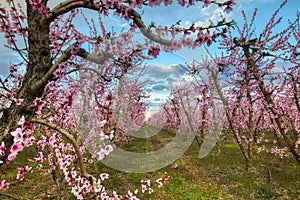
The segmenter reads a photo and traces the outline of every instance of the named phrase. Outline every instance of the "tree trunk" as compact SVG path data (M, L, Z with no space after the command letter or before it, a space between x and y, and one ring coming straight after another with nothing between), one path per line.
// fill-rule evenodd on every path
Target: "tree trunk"
M49 43L50 45L49 32L49 25L46 21L43 15L32 9L31 5L27 2L28 30L28 58L29 62L26 67L27 67L25 76L20 89L14 97L18 99L23 99L22 105L17 105L14 101L7 109L3 114L0 120L0 141L4 141L7 148L13 144L13 138L10 133L16 129L18 125L17 124L20 119L22 115L28 120L34 113L33 107L30 107L36 97L41 97L43 93L44 87L46 85L42 85L38 88L32 89L31 85L42 78L51 66L51 61L50 50Z
M268 108L274 116L276 116L274 120L276 124L281 135L286 143L289 150L291 152L295 159L298 164L300 164L300 154L295 148L294 142L284 127L283 116L283 115L276 112L275 109L275 103L273 99L272 100L271 92L268 91L264 81L261 76L259 72L259 68L251 58L250 49L249 51L250 46L242 46L244 52L247 59L247 62L250 68L253 72L254 77L258 82L258 84L259 88L263 95L264 99L271 107Z

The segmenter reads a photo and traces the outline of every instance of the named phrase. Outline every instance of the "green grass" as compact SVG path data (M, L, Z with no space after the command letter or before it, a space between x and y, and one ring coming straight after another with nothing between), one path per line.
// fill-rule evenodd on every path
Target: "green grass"
M185 154L175 162L179 166L176 169L167 167L156 172L142 174L126 173L117 171L99 163L99 168L101 172L105 172L110 174L110 179L104 183L106 188L116 190L121 194L125 194L127 190L141 189L140 180L150 179L154 181L158 178L163 177L167 171L170 178L163 188L153 187L154 191L150 196L148 193L142 194L139 197L146 200L160 200L164 199L173 200L195 200L234 199L232 200L245 199L300 199L300 166L295 163L292 159L288 158L281 159L265 154L255 154L252 168L247 171L245 169L244 162L238 147L235 143L227 142L222 151L218 156L214 156L217 150L214 148L211 154L199 160L198 156L199 148L195 140L191 146ZM52 179L51 175L46 176L40 175L39 171L27 175L27 179L23 182L17 183L8 190L4 192L27 199L36 196L49 194L50 199L55 199L56 194L54 181ZM128 144L121 145L123 149L138 152L148 152L158 148L169 142L172 136L166 132L163 132L151 138L144 139L138 138L132 138ZM25 157L34 153L36 149L27 149L13 163L12 168L26 161ZM10 181L14 181L15 173L2 174L1 180L4 177ZM0 195L0 199L10 199L5 197ZM8 168L3 170L11 171Z

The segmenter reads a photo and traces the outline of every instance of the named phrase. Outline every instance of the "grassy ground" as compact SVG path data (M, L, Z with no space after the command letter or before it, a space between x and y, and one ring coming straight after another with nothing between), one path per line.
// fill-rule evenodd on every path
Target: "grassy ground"
M123 193L128 190L140 189L140 180L145 179L155 180L163 176L166 171L170 178L163 188L154 187L155 192L150 195L147 193L140 195L141 199L158 200L162 199L173 200L184 200L231 199L235 200L242 199L300 199L300 167L291 160L287 158L282 159L263 154L255 155L255 159L253 164L253 168L247 171L245 169L242 157L236 144L230 142L226 143L223 150L218 156L214 156L216 150L212 150L211 154L202 159L197 158L199 147L195 141L185 154L173 164L177 164L177 168L167 167L156 172L143 174L133 174L120 172L99 164L100 171L109 173L111 178L105 184L107 188L112 188ZM19 183L15 183L9 190L1 192L26 199L56 199L55 185L51 175L45 176L37 171L27 175L27 179ZM170 140L171 136L164 132L149 139L134 139L128 144L121 146L125 149L137 152L145 152L152 151L162 146ZM34 154L35 149L29 149L23 153L26 155L20 155L11 168L25 161L25 156ZM1 173L2 178L12 181L16 175L11 173L5 174ZM0 199L14 199L1 195L0 195Z

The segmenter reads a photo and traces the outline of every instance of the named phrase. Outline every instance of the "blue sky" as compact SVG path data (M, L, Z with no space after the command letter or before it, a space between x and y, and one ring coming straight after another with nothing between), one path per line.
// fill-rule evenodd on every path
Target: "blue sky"
M146 8L142 17L145 23L148 24L153 21L158 25L165 25L169 26L181 19L181 26L189 27L193 22L197 25L208 25L210 20L217 22L220 18L220 13L229 20L234 19L241 26L243 23L241 12L244 9L249 19L250 19L254 9L258 7L258 11L255 24L258 35L268 20L281 3L281 0L237 0L237 3L234 7L234 11L228 14L223 12L223 9L216 6L211 6L202 10L202 3L197 6L188 8L184 8L176 4L166 7L158 7ZM205 52L203 48L199 48L194 50L185 49L174 53L162 53L157 59L147 62L151 67L144 76L144 79L150 81L144 88L151 92L152 109L154 105L158 105L164 102L170 91L173 86L180 83L184 84L189 82L189 79L178 65L186 62L190 62L194 59L200 58L200 55L205 55ZM287 4L278 15L283 17L282 26L286 25L288 19L294 19L298 10L300 11L300 0L288 0ZM7 49L2 47L0 50L0 55L2 59L0 61L0 77L6 76L8 72L7 68L10 63L17 60L18 56ZM105 24L109 27L114 26L116 31L128 27L128 23L116 16L111 16L103 18ZM75 22L79 29L82 29L83 19L77 18ZM96 12L90 12L86 11L87 16L94 17ZM4 39L2 34L0 34L0 44L4 44ZM56 1L52 0L50 2L52 6L61 1ZM17 0L17 2L24 2L24 0ZM212 52L217 49L212 48ZM281 29L280 25L277 29Z

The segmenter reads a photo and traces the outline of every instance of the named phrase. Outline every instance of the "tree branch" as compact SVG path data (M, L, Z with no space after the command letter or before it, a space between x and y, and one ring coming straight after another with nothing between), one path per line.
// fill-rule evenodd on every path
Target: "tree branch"
M31 89L33 91L34 91L38 90L41 86L46 85L48 81L52 79L53 75L53 74L55 71L59 66L59 64L63 63L65 61L70 58L71 54L71 51L73 44L66 49L62 55L57 61L49 70L40 80L32 84Z
M75 47L75 44L73 44L66 49L61 56L45 75L38 81L32 84L31 89L33 91L35 91L46 84L47 84L48 81L52 80L53 76L53 74L58 68L60 64L66 61L70 58L72 54L71 53L72 47ZM79 51L75 54L77 55L92 62L96 63L100 65L104 64L104 63L111 55L109 54L97 55L87 52L83 49L79 49Z
M48 16L49 17L44 19L50 24L54 19L55 19L59 16L69 12L70 11L76 8L85 7L88 5L86 4L91 4L90 6L92 5L91 2L89 2L82 0L76 1L72 0L68 0L61 3L55 7L51 10ZM99 11L99 8L98 9Z
M173 41L171 40L167 40L162 38L155 34L151 32L151 30L147 28L141 18L140 14L138 13L133 9L131 9L127 8L129 13L133 18L133 20L135 23L139 28L143 34L144 36L153 41L164 45L171 46ZM125 5L124 7L126 7Z
M66 130L52 123L42 119L32 119L30 120L32 123L36 123L47 126L54 130L59 132L68 139L68 140L72 145L74 149L76 154L79 161L80 169L83 177L88 178L86 179L91 180L92 178L92 185L95 186L97 180L96 179L96 178L87 172L85 167L84 165L82 151L81 153L80 148L74 137Z
M102 55L98 55L90 53L81 48L81 49L75 54L87 60L95 63L101 65L103 65L105 61L106 61L110 58L113 58L112 54L108 53L103 53Z
M0 82L2 86L1 88L2 88L8 92L12 93L12 91L8 89L5 85L5 83L0 77Z
M73 0L69 0L60 4L51 10L47 19L44 19L50 24L53 20L59 16L64 14L76 8L87 8L95 11L99 11L101 8L101 6L94 5L91 1L87 1L83 0L74 2ZM151 31L151 30L147 28L141 18L140 14L133 9L126 6L127 5L122 5L122 9L128 10L128 13L132 18L134 22L139 28L143 34L144 36L153 41L164 45L171 46L172 44L172 40L167 40L160 37L152 32ZM111 9L116 9L115 7Z

